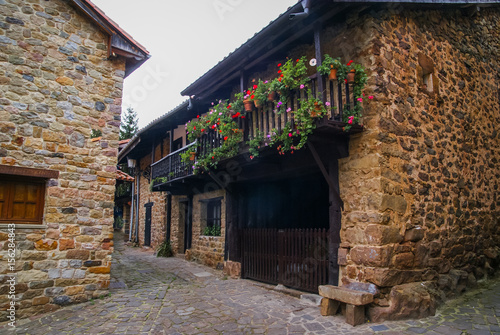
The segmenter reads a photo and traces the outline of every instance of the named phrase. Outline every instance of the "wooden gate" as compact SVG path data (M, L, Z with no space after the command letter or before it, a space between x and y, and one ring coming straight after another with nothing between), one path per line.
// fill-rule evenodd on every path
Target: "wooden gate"
M245 229L242 233L242 248L243 252L242 267L242 277L272 284L282 284L289 287L305 291L317 293L319 285L328 284L328 231L324 229L291 229L287 230L269 229Z

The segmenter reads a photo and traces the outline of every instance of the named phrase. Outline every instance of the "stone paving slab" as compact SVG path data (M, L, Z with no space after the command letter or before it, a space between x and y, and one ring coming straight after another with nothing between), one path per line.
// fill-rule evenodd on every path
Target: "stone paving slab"
M373 324L367 323L354 327L347 325L341 315L324 317L320 315L318 307L306 301L271 290L265 285L246 280L236 280L225 277L221 272L178 258L157 258L149 251L124 246L122 234L116 234L112 268L112 284L109 296L81 304L69 306L48 314L18 321L16 329L12 330L5 324L0 326L0 334L185 334L385 334L452 334L500 334L500 280L492 281L485 287L469 293L439 309L436 316L424 319Z

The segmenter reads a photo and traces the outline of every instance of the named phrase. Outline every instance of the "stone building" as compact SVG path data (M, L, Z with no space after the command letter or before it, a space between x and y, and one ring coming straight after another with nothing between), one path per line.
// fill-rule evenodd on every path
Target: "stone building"
M0 2L0 275L0 321L7 320L11 289L8 280L15 275L16 319L57 309L61 306L94 298L106 293L110 279L111 254L113 250L113 206L123 83L125 78L149 58L148 51L131 37L88 0L19 1L8 0ZM90 141L91 130L101 130L101 141ZM15 255L9 240L15 234Z
M499 55L500 45L500 8L494 1L429 1L373 2L304 0L292 7L206 73L182 92L189 100L146 127L120 154L119 159L134 158L140 160L140 215L136 222L139 243L155 246L168 238L175 252L215 267L223 267L228 274L313 291L321 284L345 285L374 293L375 298L366 315L373 321L432 315L440 302L493 275L500 262L500 234L498 222L499 147L500 93ZM237 154L227 155L215 165L196 175L194 164L207 152L227 140L206 133L190 144L186 138L185 125L214 112L219 99L234 99L235 94L255 85L258 79L269 80L276 76L276 65L303 57L308 60L306 67L311 85L323 100L336 107L318 122L304 149L280 155L275 148L281 144L265 140L292 119L299 107L293 95L285 103L292 113L278 113L276 100L235 116L244 137ZM351 101L353 85L318 75L316 68L324 59L323 54L341 58L344 64L352 60L366 67L367 81L363 94L374 98L363 102L362 124L349 126L340 113L348 113L358 103ZM252 159L247 141L262 135L258 157ZM181 154L192 152L193 163L181 160Z

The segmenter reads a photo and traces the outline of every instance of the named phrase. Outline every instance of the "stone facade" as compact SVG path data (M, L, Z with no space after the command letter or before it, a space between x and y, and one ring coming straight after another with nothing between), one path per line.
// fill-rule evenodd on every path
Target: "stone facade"
M148 203L152 203L151 212L151 239L150 247L155 248L165 240L166 232L166 213L165 209L166 201L166 192L150 192L150 179L141 174L139 184L140 191L139 216L139 244L144 246L146 211L145 205ZM146 156L140 160L140 166L143 171L151 164L151 156Z
M16 317L21 318L52 310L71 303L84 301L107 293L110 277L111 254L113 250L113 204L123 81L125 76L126 64L123 58L108 59L108 38L99 27L65 1L21 1L7 0L0 3L0 165L59 171L59 178L47 179L42 226L16 224L16 244L15 267L17 274L16 297L18 302ZM2 224L0 230L0 321L5 321L10 301L6 294L8 274L7 259L7 224ZM98 142L89 141L92 128L102 130L102 140Z
M193 210L192 219L193 223L192 228L192 246L186 256L189 259L196 260L205 265L219 269L222 269L224 265L225 229L225 212L226 214L224 198L221 201L221 236L204 236L203 232L206 226L206 222L204 218L203 200L225 196L225 190L218 190L207 193L198 194L193 197Z
M499 122L499 65L500 33L498 27L500 17L498 9L485 9L475 16L469 16L458 10L400 12L399 9L353 18L348 29L356 36L366 36L351 46L358 53L359 59L371 72L367 93L376 97L365 108L363 121L367 131L350 138L350 156L340 162L340 190L346 207L343 216L339 259L344 283L355 281L374 284L379 292L369 313L372 320L420 317L433 313L440 300L460 292L492 274L500 261L497 190L500 174L496 166L500 148L495 124Z

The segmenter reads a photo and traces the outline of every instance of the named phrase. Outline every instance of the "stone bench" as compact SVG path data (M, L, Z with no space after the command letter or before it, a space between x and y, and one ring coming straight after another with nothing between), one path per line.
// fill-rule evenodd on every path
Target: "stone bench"
M345 304L345 312L346 322L351 325L354 326L364 323L365 319L365 306L373 301L373 294L368 292L349 289L347 288L329 285L319 286L319 293L323 298L321 302L321 315L325 316L336 315L341 304Z

